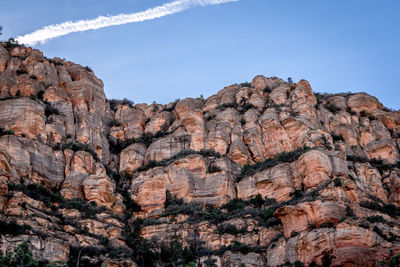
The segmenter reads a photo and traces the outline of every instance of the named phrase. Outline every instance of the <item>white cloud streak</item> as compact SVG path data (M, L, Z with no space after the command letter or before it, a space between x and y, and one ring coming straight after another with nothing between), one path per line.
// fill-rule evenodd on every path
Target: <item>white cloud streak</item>
M140 12L128 14L123 14L112 16L101 16L95 19L89 20L82 20L74 22L69 21L59 24L50 25L28 34L22 36L18 36L16 39L19 43L29 45L34 45L38 43L44 43L50 39L76 32L98 29L106 27L151 20L159 18L184 11L193 7L198 6L216 5L231 2L235 2L240 0L178 0Z

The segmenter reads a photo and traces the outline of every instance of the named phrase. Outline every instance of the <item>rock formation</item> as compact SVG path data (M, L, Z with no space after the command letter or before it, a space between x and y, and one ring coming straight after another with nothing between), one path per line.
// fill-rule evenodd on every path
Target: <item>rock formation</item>
M288 83L276 77L257 76L249 83L230 85L209 98L188 98L167 104L134 104L128 100L106 100L102 83L89 68L57 58L47 59L40 51L4 41L0 46L0 248L4 255L22 242L27 241L35 259L42 264L61 261L73 266L104 266L376 266L377 262L393 260L400 251L400 156L399 152L400 113L386 108L374 97L364 93L321 94L313 92L309 82Z

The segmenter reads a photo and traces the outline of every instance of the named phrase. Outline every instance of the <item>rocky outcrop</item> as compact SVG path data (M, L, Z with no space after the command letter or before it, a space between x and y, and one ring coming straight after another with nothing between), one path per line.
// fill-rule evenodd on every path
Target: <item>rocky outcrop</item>
M145 159L146 149L145 145L141 144L133 144L123 150L122 151L120 157L120 166L119 168L120 172L125 173L127 172L132 174L134 171L143 165Z
M339 222L343 218L345 217L345 208L334 202L326 202L316 201L314 202L301 203L295 206L285 206L278 209L275 214L282 222L284 229L284 233L286 237L290 237L293 232L300 232L305 230L311 227L317 227L324 223L330 222L335 223Z
M0 224L2 229L0 247L3 253L9 252L24 241L28 243L35 259L42 263L60 261L76 267L78 261L98 266L224 266L276 266L289 265L372 266L399 253L400 178L399 149L400 114L384 107L376 98L365 93L346 93L333 95L314 93L310 84L304 80L290 83L275 77L256 76L251 82L227 86L208 98L187 98L166 104L134 104L128 100L106 100L102 82L91 69L58 58L47 59L40 51L10 43L0 43Z
M16 99L5 101L0 106L0 124L6 128L14 131L16 135L23 136L27 138L34 139L39 138L46 142L47 136L45 129L45 123L46 119L45 116L44 105L33 100L29 99L24 99Z
M147 171L139 173L138 176L133 178L131 189L132 197L142 208L142 210L150 213L155 212L160 213L164 205L166 198L166 190L170 191L172 195L183 199L188 202L194 201L212 205L222 205L235 197L234 184L232 175L224 172L207 174L206 159L199 155L189 155L188 157L174 161L169 165L165 167L161 167L153 168Z
M63 261L67 259L70 252L69 245L65 242L61 242L60 239L54 238L41 238L37 236L21 235L17 237L2 237L1 241L2 252L6 253L13 250L19 244L22 242L29 242L31 249L32 249L34 258L46 260L50 262Z
M291 169L289 164L278 164L278 165L264 171L259 172L252 176L244 179L240 181L237 185L237 190L238 198L249 199L259 194L263 197L273 198L279 201L283 201L291 199L290 195L294 190L294 183L293 178L291 173Z
M8 163L13 166L19 177L23 177L28 179L35 183L44 184L51 188L55 188L61 185L64 180L64 169L65 161L63 153L61 151L53 150L52 147L34 140L8 135L0 138L0 147L6 151L9 157Z

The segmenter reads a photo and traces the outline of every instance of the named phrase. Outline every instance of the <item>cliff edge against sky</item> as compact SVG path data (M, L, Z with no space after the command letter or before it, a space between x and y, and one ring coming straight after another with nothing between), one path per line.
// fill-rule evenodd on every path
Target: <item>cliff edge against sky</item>
M209 98L187 98L167 104L134 104L128 100L107 100L102 83L89 68L56 58L46 58L40 51L5 42L0 45L0 214L1 232L0 249L5 253L27 240L35 259L42 264L58 261L66 262L70 266L127 266L375 266L379 261L393 259L400 250L400 178L399 149L400 113L385 108L376 98L365 93L316 94L306 80L289 83L275 77L256 76L251 82L227 86Z

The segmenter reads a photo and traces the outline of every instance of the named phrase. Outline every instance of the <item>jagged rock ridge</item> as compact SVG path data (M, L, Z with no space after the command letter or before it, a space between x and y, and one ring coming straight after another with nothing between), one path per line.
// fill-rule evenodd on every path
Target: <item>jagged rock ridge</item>
M0 48L0 196L1 250L6 253L23 241L29 241L34 257L42 263L61 260L75 267L79 258L81 266L166 266L170 264L208 266L291 266L371 266L400 252L400 230L397 220L400 213L400 180L399 147L400 113L387 109L374 97L364 93L314 94L308 82L288 83L276 77L256 76L252 82L228 86L209 98L188 98L168 104L133 104L127 100L107 100L103 90L103 84L90 69L58 58L47 59L40 51L10 43L1 43Z

